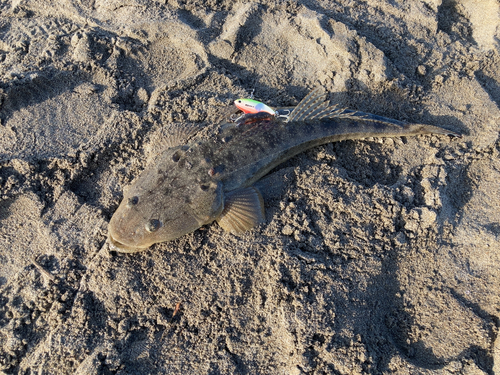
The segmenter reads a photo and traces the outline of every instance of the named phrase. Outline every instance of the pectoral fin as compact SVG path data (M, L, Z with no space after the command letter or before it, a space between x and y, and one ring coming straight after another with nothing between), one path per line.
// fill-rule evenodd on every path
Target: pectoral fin
M225 230L234 234L241 233L252 228L265 220L264 204L260 192L254 187L249 187L235 190L226 194L224 202L224 208L221 214L217 219L218 224Z

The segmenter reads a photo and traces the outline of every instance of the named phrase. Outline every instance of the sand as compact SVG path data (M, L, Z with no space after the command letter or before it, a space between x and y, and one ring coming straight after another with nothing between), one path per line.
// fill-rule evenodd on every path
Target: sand
M6 374L352 374L364 373L431 374L500 374L500 158L500 4L494 0L323 1L240 3L222 0L199 5L190 1L103 0L87 1L4 1L0 6L0 369ZM106 242L107 225L127 185L168 146L169 125L192 122L209 135L235 98L253 95L270 106L294 106L316 85L324 85L339 105L404 121L434 124L464 133L464 137L426 136L339 142L312 149L279 166L270 177L286 185L266 201L267 222L241 236L227 234L216 224L134 255L111 252Z

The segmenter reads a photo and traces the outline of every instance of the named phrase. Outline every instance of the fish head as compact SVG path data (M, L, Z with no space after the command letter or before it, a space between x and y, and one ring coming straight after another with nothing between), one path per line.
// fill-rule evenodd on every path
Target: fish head
M112 249L121 252L136 252L144 250L156 243L172 240L191 232L215 220L223 209L223 198L222 183L213 179L206 164L187 158L185 151L180 148L176 148L167 151L158 162L148 168L125 190L123 199L110 221L108 228L108 237Z

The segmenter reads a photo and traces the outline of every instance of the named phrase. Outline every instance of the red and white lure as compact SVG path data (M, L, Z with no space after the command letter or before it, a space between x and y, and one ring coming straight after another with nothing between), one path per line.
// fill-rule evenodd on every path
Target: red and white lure
M270 114L274 116L277 113L272 108L261 102L251 99L238 99L234 101L235 106L246 114L253 114L261 112L265 112Z
M235 106L240 110L245 113L237 118L231 118L232 121L237 122L242 121L250 114L255 114L259 113L262 114L266 113L272 116L279 118L283 118L287 121L291 111L288 109L274 110L270 107L263 103L249 98L243 99L238 99L234 101Z

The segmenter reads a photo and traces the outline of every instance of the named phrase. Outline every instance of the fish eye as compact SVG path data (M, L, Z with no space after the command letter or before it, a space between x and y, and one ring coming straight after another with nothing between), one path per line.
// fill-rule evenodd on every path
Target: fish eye
M172 159L174 162L178 162L180 159L180 154L177 152L173 154Z
M156 219L151 219L145 226L145 228L147 231L152 233L153 232L157 231L161 226L161 221Z
M139 200L139 197L138 196L134 196L130 198L129 197L127 204L130 207L135 205L138 204Z
M202 185L204 184L200 185L201 190L203 191L207 191L209 188L209 186L207 185Z

